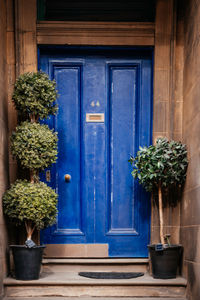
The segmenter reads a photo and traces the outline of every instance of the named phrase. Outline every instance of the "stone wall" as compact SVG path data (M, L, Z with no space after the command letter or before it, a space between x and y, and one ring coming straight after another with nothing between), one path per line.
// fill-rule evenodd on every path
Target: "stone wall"
M182 95L183 79L183 27L182 16L177 15L176 1L157 0L156 11L155 36L154 72L154 83L153 132L153 138L154 142L159 137L165 137L180 141L182 138L182 111L183 99ZM176 244L180 242L180 203L178 202L176 206L172 207L168 205L165 206L164 215L164 234L170 234L171 238L170 239L171 243ZM151 224L151 240L152 244L159 242L159 226L158 209L154 204L152 205Z
M0 46L0 202L2 201L2 195L7 187L8 183L8 150L7 152L8 144L8 122L7 99L7 90L8 92L7 85L7 31L6 27L7 23L6 10L6 0L0 0L0 35L1 39ZM0 265L2 269L0 273L0 299L3 294L3 289L2 284L3 278L6 272L6 248L7 242L6 237L7 235L5 227L5 221L3 215L2 207L1 202L0 205Z
M180 238L184 248L184 272L187 277L189 282L188 293L190 300L200 300L200 81L200 38L199 34L200 30L200 1L194 0L185 1L184 14L184 55L183 100L183 141L187 144L189 155L189 163L187 179L185 187L181 210L181 231Z

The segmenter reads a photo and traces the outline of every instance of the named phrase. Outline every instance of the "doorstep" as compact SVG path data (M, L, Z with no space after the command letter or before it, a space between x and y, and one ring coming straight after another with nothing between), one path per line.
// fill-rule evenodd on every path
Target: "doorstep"
M49 258L47 259L43 259L42 264L42 270L45 272L63 272L61 271L68 272L94 271L105 272L116 272L120 270L120 272L141 272L146 273L148 270L149 262L149 258L81 258L53 258Z
M160 298L144 297L135 297L133 298L132 296L131 300L188 300L184 297L185 298L166 298L164 297ZM63 298L61 297L44 297L46 298L40 297L41 298L37 297L38 298L33 297L32 296L31 300L63 300ZM68 297L67 300L94 300L94 298L88 297L90 298L86 297L82 298L78 297L79 298L73 297ZM95 300L116 300L116 297L95 297ZM13 299L13 297L7 297L2 300L30 300L30 298L18 298ZM117 300L130 300L130 298L122 297L123 298L118 297Z
M129 279L120 279L115 280L95 279L85 278L78 275L78 272L42 272L39 280L25 281L16 280L8 277L4 280L5 296L12 299L20 297L51 297L55 296L60 297L85 297L110 297L164 297L169 299L172 298L184 298L186 293L186 287L187 283L186 279L179 277L172 279L153 279L147 272L141 277Z
M72 285L70 284L79 285L85 284L88 285L92 284L95 285L124 285L157 286L157 285L164 286L168 285L169 286L186 286L187 281L184 277L179 277L172 279L155 279L147 273L140 277L128 279L108 279L110 280L102 279L93 279L80 276L75 272L64 272L48 273L42 272L38 280L28 280L30 281L15 280L14 278L8 277L3 281L6 286L14 285L18 286L25 285L23 286L32 285Z

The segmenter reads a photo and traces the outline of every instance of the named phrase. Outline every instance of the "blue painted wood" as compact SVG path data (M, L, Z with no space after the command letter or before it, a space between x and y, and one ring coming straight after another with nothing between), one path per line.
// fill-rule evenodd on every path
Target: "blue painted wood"
M124 51L110 53L102 50L97 56L86 51L79 54L65 53L57 51L49 53L46 49L40 55L40 66L43 71L49 73L50 77L56 79L59 96L58 100L59 112L56 118L50 118L49 124L58 131L59 142L58 147L59 154L56 166L52 167L51 185L56 188L59 195L58 214L57 224L41 232L41 240L45 243L67 244L80 243L109 243L109 256L118 257L146 257L150 230L150 197L131 176L131 167L128 161L130 154L135 155L139 146L149 145L151 141L152 103L152 77L151 56L146 54L135 57L133 51L131 55ZM103 113L105 117L105 122L86 122L86 113ZM71 174L71 182L65 182L64 174Z

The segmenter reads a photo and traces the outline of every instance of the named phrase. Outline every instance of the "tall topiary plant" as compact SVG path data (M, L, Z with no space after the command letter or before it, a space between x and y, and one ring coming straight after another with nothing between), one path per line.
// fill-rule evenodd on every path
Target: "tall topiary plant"
M57 97L56 84L54 80L52 82L49 78L48 75L42 72L29 72L21 75L17 80L15 84L13 96L12 98L14 102L16 108L19 114L30 119L32 122L36 121L40 118L42 119L46 118L50 115L57 113L57 105L54 103Z
M164 228L163 213L163 191L168 192L170 188L174 187L175 189L180 188L184 183L186 178L187 164L188 166L187 153L186 146L179 142L173 141L169 141L165 138L160 138L156 140L156 144L148 147L140 147L136 157L131 157L129 161L132 164L133 168L132 174L135 179L138 179L139 183L149 192L157 191L158 195L159 216L160 224L160 240L163 245L164 243Z
M11 150L13 155L19 162L22 168L28 169L30 174L30 183L26 180L17 180L3 196L3 200L4 212L17 224L24 223L26 228L27 236L27 240L31 240L35 228L40 229L52 224L56 222L57 207L57 195L54 190L47 186L46 184L39 181L39 171L44 169L56 161L57 153L57 133L49 129L47 125L43 125L38 122L39 120L57 112L57 107L55 103L57 92L55 86L55 81L51 81L45 73L39 72L33 73L29 72L22 75L17 79L14 89L13 100L19 115L27 121L21 123L12 134L11 139Z

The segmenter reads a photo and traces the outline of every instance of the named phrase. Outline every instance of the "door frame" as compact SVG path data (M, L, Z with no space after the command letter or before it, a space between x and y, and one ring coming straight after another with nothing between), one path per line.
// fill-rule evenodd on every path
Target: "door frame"
M175 0L156 0L156 14L155 23L149 23L151 30L151 43L146 35L150 33L146 23L113 23L109 25L104 22L100 22L96 23L95 28L89 25L93 23L83 24L84 22L55 22L37 22L37 0L15 0L15 53L12 55L16 57L16 77L25 72L37 71L37 47L42 42L41 35L46 36L46 42L49 45L53 44L53 39L58 33L57 43L59 38L60 44L66 45L66 40L62 39L64 35L73 36L75 31L76 35L73 41L67 40L71 44L81 45L85 44L89 45L97 43L97 38L95 42L94 36L98 36L99 45L107 45L109 40L111 44L123 46L154 46L154 58L153 115L153 142L159 136L173 137L173 129L175 117L179 112L179 106L173 102L178 101L179 94L175 94L175 62L178 58L176 46L176 13ZM153 244L159 235L157 228L157 218L153 217L151 227L151 241ZM176 138L181 139L181 125L176 130ZM152 216L155 215L155 208L152 204ZM14 165L10 172L16 173ZM106 36L107 31L111 36ZM80 30L85 27L85 30Z

